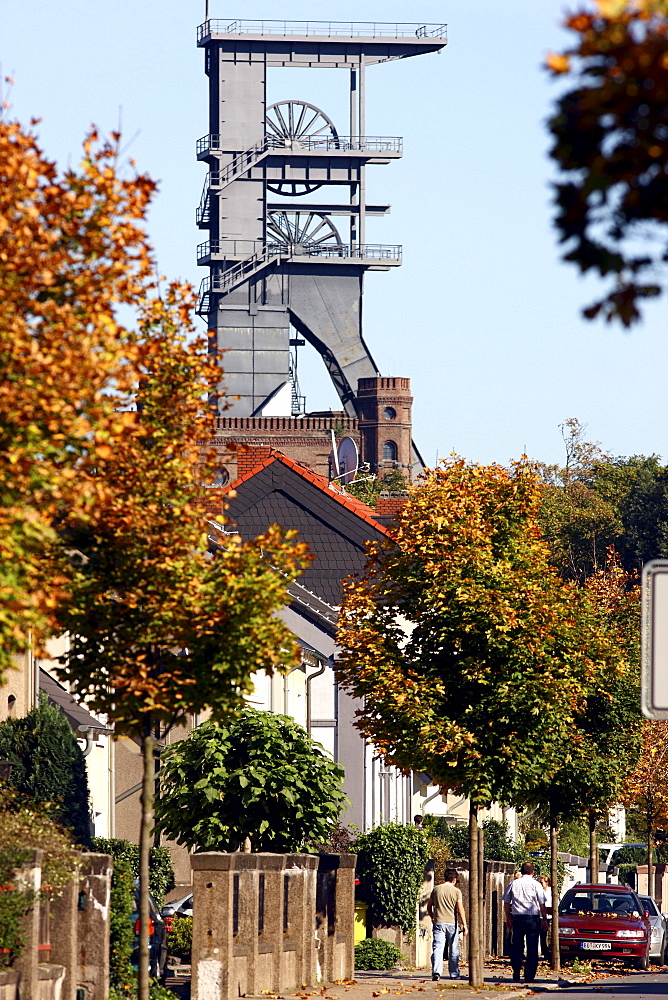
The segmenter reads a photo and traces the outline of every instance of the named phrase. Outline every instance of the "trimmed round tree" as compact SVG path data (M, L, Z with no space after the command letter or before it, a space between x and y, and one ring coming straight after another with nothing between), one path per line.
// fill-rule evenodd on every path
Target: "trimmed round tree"
M170 746L161 757L160 800L156 809L158 830L191 849L226 851L234 850L249 837L254 850L280 853L298 851L314 843L326 841L345 800L342 788L343 768L332 760L298 723L287 717L246 707L237 720L228 725L205 722L184 739Z

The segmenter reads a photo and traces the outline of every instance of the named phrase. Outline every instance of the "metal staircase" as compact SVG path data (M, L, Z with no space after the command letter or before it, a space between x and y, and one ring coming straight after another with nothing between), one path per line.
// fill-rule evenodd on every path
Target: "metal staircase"
M346 263L353 261L357 263L363 262L372 270L385 270L402 262L402 247L398 245L369 244L365 245L343 245L336 247L307 247L296 245L272 243L264 245L257 252L228 268L215 272L201 281L196 310L198 315L206 317L211 306L213 295L226 295L267 268L277 263L303 260L306 257L323 261Z

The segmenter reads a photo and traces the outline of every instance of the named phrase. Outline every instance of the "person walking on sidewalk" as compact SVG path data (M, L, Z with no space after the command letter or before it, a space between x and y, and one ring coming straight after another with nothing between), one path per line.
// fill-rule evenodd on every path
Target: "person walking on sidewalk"
M443 973L444 947L448 946L448 972L451 979L459 979L459 944L458 935L460 928L463 934L467 934L467 926L461 890L455 886L459 875L455 869L446 869L443 883L435 886L427 905L427 911L433 923L432 980L438 981Z
M514 981L519 982L523 962L525 963L524 974L524 982L534 982L538 964L538 946L541 927L545 930L547 926L545 902L545 894L539 882L534 879L534 866L528 862L521 865L521 877L509 883L504 892L503 897L506 927L512 932L511 959ZM526 961L523 955L526 938Z

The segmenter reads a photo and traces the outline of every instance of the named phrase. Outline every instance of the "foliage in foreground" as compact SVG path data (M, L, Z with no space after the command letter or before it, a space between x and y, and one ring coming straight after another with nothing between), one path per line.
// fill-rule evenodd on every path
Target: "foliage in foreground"
M668 91L668 63L665 56L668 39L668 3L664 0L598 0L593 4L568 13L564 25L575 34L575 42L566 52L548 58L548 69L555 75L572 78L574 86L561 95L549 125L554 140L551 153L564 178L556 187L557 228L566 247L565 260L576 264L583 273L592 270L610 281L606 295L583 311L587 319L601 315L608 321L617 320L627 327L639 321L642 301L665 292L668 242L668 176L665 171Z
M331 828L337 820L345 798L341 788L343 769L291 718L246 707L237 720L225 726L206 721L186 738L172 745L163 753L161 773L161 798L156 810L158 830L191 849L234 851L248 836L255 851L290 852L300 850L314 842L328 840Z
M399 948L390 943L379 939L366 939L359 942L355 947L355 969L360 971L373 970L390 970L406 962Z
M428 841L424 833L416 828L397 823L389 823L375 828L357 838L354 847L357 857L356 875L360 879L359 894L369 905L371 920L388 925L397 925L408 935L414 934L416 906L419 892L424 880L424 870L429 857Z
M4 851L28 848L37 848L43 850L42 869L42 884L49 886L56 895L75 877L79 869L79 857L69 833L59 827L52 819L47 804L37 804L0 783L0 850Z
M22 953L25 943L23 932L23 919L33 903L33 893L29 890L19 888L14 881L15 869L20 869L28 859L29 850L18 845L14 847L0 847L0 968L10 966Z
M111 885L110 908L110 940L109 944L110 966L110 986L121 996L128 996L133 986L135 971L131 964L134 939L134 931L132 916L135 906L135 876L129 855L120 852L114 858Z
M50 704L45 693L41 692L38 705L23 718L9 718L0 725L0 758L11 762L12 766L10 782L11 786L37 804L46 805L46 810L59 825L70 829L76 842L87 848L90 844L89 794L86 767L82 751L64 714L58 707Z

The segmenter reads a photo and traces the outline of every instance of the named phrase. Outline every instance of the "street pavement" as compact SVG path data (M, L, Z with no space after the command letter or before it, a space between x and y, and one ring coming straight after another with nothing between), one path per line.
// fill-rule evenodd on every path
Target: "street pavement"
M569 997L579 1000L643 1000L647 998L653 999L668 994L668 971L657 972L649 972L645 973L633 972L623 976L599 980L588 984L584 983L568 988Z
M513 984L509 962L499 961L485 967L483 988L472 990L466 979L456 980L443 979L435 984L427 970L376 972L356 972L355 979L326 984L306 985L300 989L279 994L267 992L262 994L262 1000L391 1000L397 995L416 1000L499 1000L504 993L511 1000L552 992L565 992L573 1000L653 1000L660 995L668 995L668 969L657 972L642 973L630 970L607 978L589 978L585 981L580 980L567 969L561 978L555 977L546 965L540 964L535 984ZM167 984L181 1000L189 1000L189 982L170 977Z

